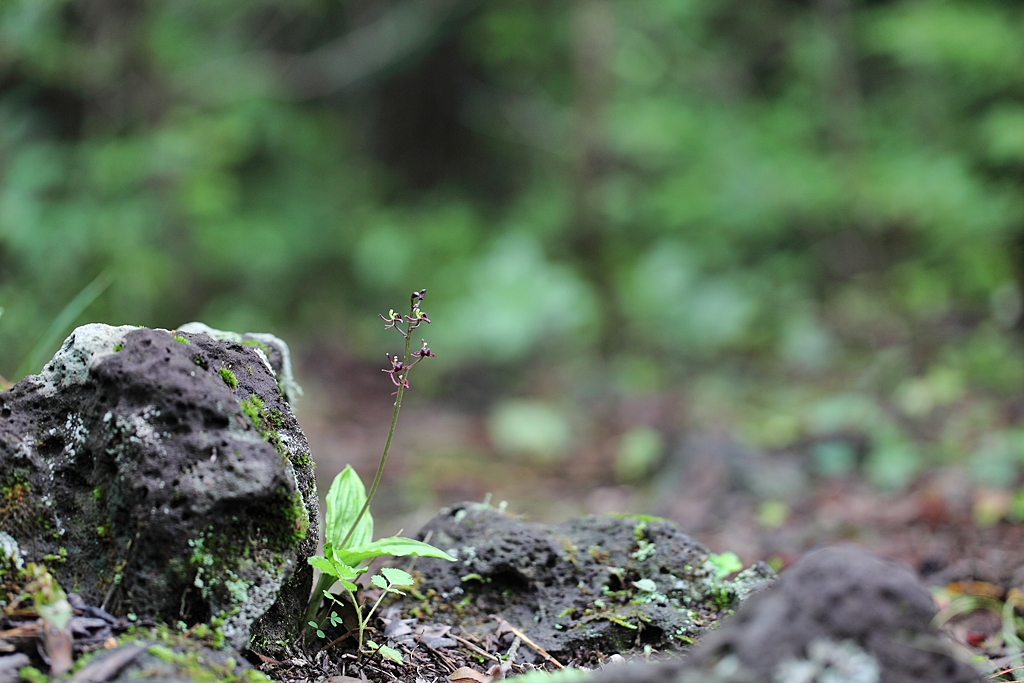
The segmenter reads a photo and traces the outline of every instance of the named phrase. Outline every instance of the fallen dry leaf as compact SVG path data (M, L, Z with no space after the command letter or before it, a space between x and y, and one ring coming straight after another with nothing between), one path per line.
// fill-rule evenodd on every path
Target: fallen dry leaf
M492 677L465 666L457 669L447 677L451 683L491 683Z
M67 683L98 683L111 680L140 654L145 651L145 647L134 645L127 645L115 650L104 656L93 660L80 669L69 679Z
M44 649L49 660L51 677L55 677L66 673L72 667L72 648L73 636L67 628L59 628L54 624L45 622L44 639Z

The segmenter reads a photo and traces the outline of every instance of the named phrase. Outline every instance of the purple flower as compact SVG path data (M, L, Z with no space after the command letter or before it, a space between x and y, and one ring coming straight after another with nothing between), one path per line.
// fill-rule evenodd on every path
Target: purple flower
M381 370L387 373L395 386L402 388L410 388L405 378L405 372L407 368L401 359L397 355L393 357L389 354L386 355L392 367Z
M378 315L382 320L386 322L385 329L393 329L397 323L402 321L403 316L395 313L395 312L392 308L389 312L388 316L381 314Z
M429 357L436 357L436 354L433 353L427 345L426 341L422 339L422 346L420 350L413 352L412 355L418 359Z
M412 315L405 316L405 320L410 324L410 330L416 328L423 322L430 324L431 322L428 315L420 310L418 306L417 306L412 309Z

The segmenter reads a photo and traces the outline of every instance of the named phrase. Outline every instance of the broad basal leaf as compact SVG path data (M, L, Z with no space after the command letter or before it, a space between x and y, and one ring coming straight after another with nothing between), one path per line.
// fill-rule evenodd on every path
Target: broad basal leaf
M341 543L366 500L365 488L357 473L351 466L347 467L335 477L326 498L326 511L325 540L333 544L335 548L339 548ZM371 542L373 534L373 519L368 509L360 521L358 526L346 545L350 548L362 546Z
M338 561L354 566L366 559L384 556L393 556L398 557L407 556L430 557L452 561L456 560L445 552L428 544L411 539L400 537L385 538L360 546L354 546L341 550L336 549L335 554Z

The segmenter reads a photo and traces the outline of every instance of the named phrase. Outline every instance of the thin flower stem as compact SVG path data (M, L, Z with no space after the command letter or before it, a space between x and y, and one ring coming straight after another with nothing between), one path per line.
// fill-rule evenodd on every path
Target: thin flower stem
M411 335L405 334L405 340L404 359L405 369L398 383L398 389L391 422L388 434L375 476L364 503L338 548L345 548L355 531L361 519L367 511L374 496L380 482L395 431L410 368L409 364L410 344Z

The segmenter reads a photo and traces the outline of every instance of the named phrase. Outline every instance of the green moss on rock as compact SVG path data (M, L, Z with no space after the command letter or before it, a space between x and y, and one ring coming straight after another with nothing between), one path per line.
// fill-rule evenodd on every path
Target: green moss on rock
M287 456L287 449L280 435L279 431L283 423L283 417L279 410L266 407L265 402L255 394L251 394L248 398L242 399L239 403L241 410L249 419L260 436L272 446L283 456Z
M237 379L232 371L227 368L220 368L218 372L226 384L232 389L237 388L238 384Z

